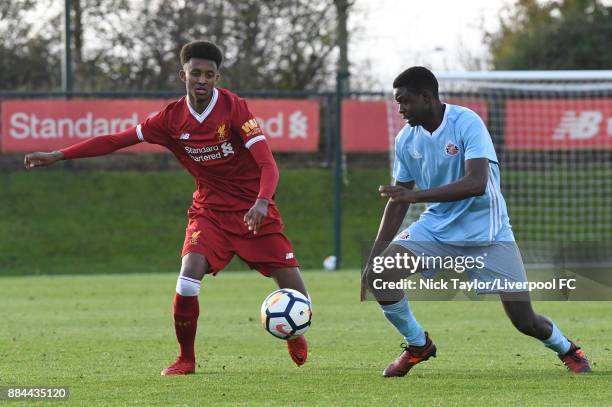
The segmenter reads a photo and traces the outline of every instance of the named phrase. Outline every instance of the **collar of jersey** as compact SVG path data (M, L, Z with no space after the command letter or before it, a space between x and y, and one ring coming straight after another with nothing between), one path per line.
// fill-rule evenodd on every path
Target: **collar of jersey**
M445 109L442 122L441 123L438 127L438 128L433 131L433 133L429 133L429 131L424 128L422 128L424 132L428 134L432 137L436 136L443 131L446 125L447 121L447 117L450 109L450 105L449 104L445 104Z
M189 102L188 97L185 97L186 103L192 116L201 124L209 115L212 111L218 99L218 90L215 88L213 88L213 92L211 100L205 110L200 114L194 110Z

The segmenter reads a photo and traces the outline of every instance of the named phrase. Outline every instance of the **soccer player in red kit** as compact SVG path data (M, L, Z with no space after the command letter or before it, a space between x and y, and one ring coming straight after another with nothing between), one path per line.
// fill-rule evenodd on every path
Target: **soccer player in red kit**
M136 127L117 134L95 137L58 151L26 154L24 162L26 168L50 165L56 161L104 155L141 142L147 142L164 146L174 154L184 168L196 178L196 190L193 195L193 202L188 212L188 221L182 253L182 263L173 304L175 330L181 353L174 363L162 371L161 375L179 375L195 373L195 354L194 347L199 311L198 297L201 281L205 274L219 272L236 254L252 268L275 280L279 287L295 289L308 296L290 243L283 233L283 222L274 202L274 195L279 177L278 170L265 136L244 100L229 91L216 87L220 77L219 72L223 57L221 52L215 44L205 41L193 41L182 47L180 54L181 69L179 75L186 86L186 96L167 105L161 112L147 119ZM307 343L303 336L287 342L290 356L297 365L305 363L307 356Z

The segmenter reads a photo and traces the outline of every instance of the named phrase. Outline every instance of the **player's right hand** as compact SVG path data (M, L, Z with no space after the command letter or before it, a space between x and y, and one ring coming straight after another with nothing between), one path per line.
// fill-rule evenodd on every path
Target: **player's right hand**
M261 224L266 216L267 216L269 203L266 199L258 198L253 206L248 210L243 219L245 223L249 230L256 234L257 234L258 229Z
M51 152L37 152L26 154L24 158L24 165L26 169L30 169L36 167L43 166L47 166L52 164L64 158L63 153L59 151L55 151Z

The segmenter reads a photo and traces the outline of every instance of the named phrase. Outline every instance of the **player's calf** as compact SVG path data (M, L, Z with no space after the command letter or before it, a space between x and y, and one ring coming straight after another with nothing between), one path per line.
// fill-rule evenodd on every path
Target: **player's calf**
M566 337L550 319L542 315L535 314L533 310L527 294L521 294L523 298L519 301L510 301L508 295L502 295L502 299L505 311L516 328L522 333L540 340L548 348L556 352L558 356L570 371L577 373L589 372L591 369L589 362L581 348L576 345Z
M189 269L186 265L192 260L200 258L206 261L203 256L191 253L183 257L183 266L176 285L176 293L173 302L173 311L175 331L180 350L179 356L175 362L160 373L163 375L181 375L195 373L195 341L199 312L199 303L198 298L200 290L200 280L188 276L193 274L188 273Z

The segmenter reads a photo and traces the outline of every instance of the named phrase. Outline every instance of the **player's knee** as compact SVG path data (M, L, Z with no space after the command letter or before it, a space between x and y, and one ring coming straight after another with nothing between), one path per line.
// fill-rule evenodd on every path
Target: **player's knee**
M198 253L188 253L183 257L182 261L180 275L186 277L197 280L201 280L209 269L209 264L205 257Z
M196 253L189 253L182 258L181 271L176 284L176 292L182 296L198 296L200 291L200 285L202 279L209 267L206 259L203 255Z
M307 297L310 298L304 282L298 267L287 267L275 269L270 271L269 276L275 280L280 288L287 288L294 289L298 291Z
M388 271L381 273L374 272L371 267L365 271L362 284L365 284L367 289L380 304L389 303L394 303L400 300L404 297L404 290L393 288L394 276L392 272Z
M372 292L375 292L375 288L376 280L381 278L379 274L375 273L372 266L369 266L366 270L364 274L365 274L365 276L364 280L368 289Z

